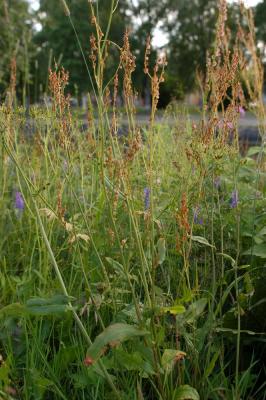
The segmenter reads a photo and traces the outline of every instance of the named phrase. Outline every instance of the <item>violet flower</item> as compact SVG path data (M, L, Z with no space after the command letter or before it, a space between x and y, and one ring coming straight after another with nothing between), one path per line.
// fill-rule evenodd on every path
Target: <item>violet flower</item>
M245 113L245 109L241 106L238 106L238 109L237 109L240 115L240 116L244 117L246 112Z
M229 121L229 122L226 123L226 127L230 130L232 131L234 128L234 127L233 123Z
M25 205L23 197L21 192L17 191L15 193L15 201L14 208L18 210L19 214L22 214L23 210L24 212Z
M147 186L145 189L144 187L144 206L146 212L149 209L150 205L150 190Z
M238 190L234 190L231 195L230 203L230 207L232 208L236 208L238 205L239 201Z

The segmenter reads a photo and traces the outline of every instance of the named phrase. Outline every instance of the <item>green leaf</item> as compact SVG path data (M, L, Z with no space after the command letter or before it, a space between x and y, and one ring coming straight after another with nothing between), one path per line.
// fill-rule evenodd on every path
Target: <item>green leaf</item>
M166 250L165 239L160 237L157 243L158 253L158 262L161 266L165 260L166 254Z
M235 267L236 263L236 262L230 255L223 253L217 253L217 255L221 255L222 256L230 261L233 268Z
M200 400L199 394L198 394L197 390L188 385L182 385L184 386L180 386L176 391L174 398L174 400Z
M171 349L165 349L161 360L163 369L165 369L167 373L171 371L174 365L174 361L177 353L177 350Z
M113 356L107 360L103 359L104 364L110 369L116 370L121 372L123 370L134 371L138 371L142 374L144 373L148 375L152 375L156 373L153 371L152 364L147 359L143 358L143 356L139 351L129 352L125 349L124 350L121 345L119 348L115 349Z
M175 306L167 307L162 308L162 310L164 313L168 313L168 312L173 315L183 314L186 310L184 306L180 305L173 305Z
M121 323L117 323L111 325L105 329L102 333L97 336L95 340L89 348L87 354L87 356L92 358L93 362L100 358L104 350L107 345L117 345L127 340L131 339L135 337L144 336L149 334L149 332L142 330L135 326L127 324Z
M215 246L211 245L206 238L199 236L191 236L191 240L199 243L209 247L215 248Z
M173 349L165 349L163 353L161 363L162 361L162 366L166 373L170 373L173 368L175 364L178 359L183 359L186 355L187 354L179 350Z
M19 317L27 315L28 313L24 305L23 305L19 303L12 303L0 309L0 318L2 318L8 316L8 317L10 316Z
M187 323L191 323L203 313L208 301L207 300L206 298L202 298L192 303L187 310L183 318L184 318Z
M238 330L237 329L223 328L215 328L216 332L225 332L234 334L238 334ZM256 332L248 330L240 330L240 333L245 333L249 335L265 335L265 332Z
M252 254L257 257L264 258L262 259L266 258L266 243L263 243L261 244L256 245L252 248L251 248L243 253L243 255L250 255Z
M254 155L258 154L262 151L263 151L261 147L257 146L255 146L251 147L248 151L247 156L250 157Z
M254 294L255 290L254 286L253 286L251 278L249 273L247 271L244 275L245 294L251 296Z
M40 298L36 297L31 299L26 302L26 309L30 314L37 315L51 315L60 313L64 313L71 310L71 308L69 305L70 298L66 296L62 295L56 295L50 298Z
M120 273L124 274L124 270L123 265L122 265L118 262L109 257L106 257L106 261L110 264L115 271L120 274Z
M219 357L220 353L220 351L217 351L213 356L204 374L205 378L209 377L209 376L212 372L215 366L216 362Z
M260 232L259 231L258 236L262 236L266 235L266 227L262 228Z

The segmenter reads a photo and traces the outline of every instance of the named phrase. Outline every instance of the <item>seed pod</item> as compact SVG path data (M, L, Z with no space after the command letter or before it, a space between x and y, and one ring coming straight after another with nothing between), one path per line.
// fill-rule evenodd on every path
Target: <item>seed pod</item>
M68 6L66 2L66 0L61 0L62 5L66 16L69 17L70 15L70 11Z

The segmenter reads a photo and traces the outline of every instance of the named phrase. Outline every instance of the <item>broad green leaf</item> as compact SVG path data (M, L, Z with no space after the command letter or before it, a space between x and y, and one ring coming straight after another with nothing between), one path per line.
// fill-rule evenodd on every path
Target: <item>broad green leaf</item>
M173 305L175 306L167 307L162 308L162 310L164 313L168 313L168 312L173 315L183 314L186 310L184 306L180 305Z
M173 400L200 400L199 394L198 394L197 390L188 385L185 385L181 386L177 389L174 397Z
M113 356L107 360L103 359L104 364L110 369L116 370L121 372L123 370L134 371L138 371L142 374L144 373L148 375L154 375L155 373L149 360L144 358L142 354L138 351L128 353L122 346L115 350Z
M136 370L141 371L143 368L144 362L142 358L140 353L136 352L132 353L127 353L125 350L121 349L121 350L116 352L115 357L116 360L120 365L119 369L121 369L121 366L127 370L130 371Z
M254 294L255 290L254 286L253 286L251 278L249 273L247 271L244 275L245 294L251 296Z
M191 323L203 313L205 308L207 304L207 300L206 298L202 298L192 303L188 308L184 316L184 318L187 323Z
M97 336L95 340L89 348L87 354L88 357L91 357L94 362L100 357L104 350L107 345L115 346L127 340L131 339L135 337L144 336L150 332L142 330L135 326L127 324L121 323L118 323L111 325L105 329L102 333Z
M166 248L165 239L160 237L157 243L158 253L158 262L161 266L165 260L166 254Z
M174 365L175 358L176 356L177 350L171 349L165 349L161 360L163 369L167 372L167 373L171 371Z
M179 350L173 349L165 349L163 354L162 357L162 366L166 373L167 373L171 372L176 362L177 361L183 359L186 355L186 353Z
M261 243L263 244L258 244L243 253L245 255L250 255L252 254L257 257L264 258L262 259L266 258L266 243Z
M264 242L264 238L259 236L254 236L254 243L257 245L262 244Z
M264 150L260 147L258 146L254 146L250 148L247 153L247 156L250 157L254 155L258 154L262 151Z
M2 318L8 316L8 317L11 316L18 317L23 316L28 314L27 310L26 310L25 306L19 303L12 303L0 309L0 318Z
M210 247L215 248L215 246L211 245L206 238L199 236L191 236L191 240L195 242L197 242L206 246Z
M266 227L262 228L260 232L259 231L258 236L262 236L266 235Z
M61 313L64 313L71 310L71 308L69 305L70 298L66 296L62 295L56 295L50 298L33 298L27 301L26 304L26 309L30 314L37 315L49 315Z

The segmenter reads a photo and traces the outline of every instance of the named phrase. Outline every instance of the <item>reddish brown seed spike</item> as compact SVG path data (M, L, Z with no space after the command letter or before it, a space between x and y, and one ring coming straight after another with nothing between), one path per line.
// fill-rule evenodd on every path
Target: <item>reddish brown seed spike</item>
M94 360L90 357L88 356L84 359L83 364L87 367L91 366L94 362Z

